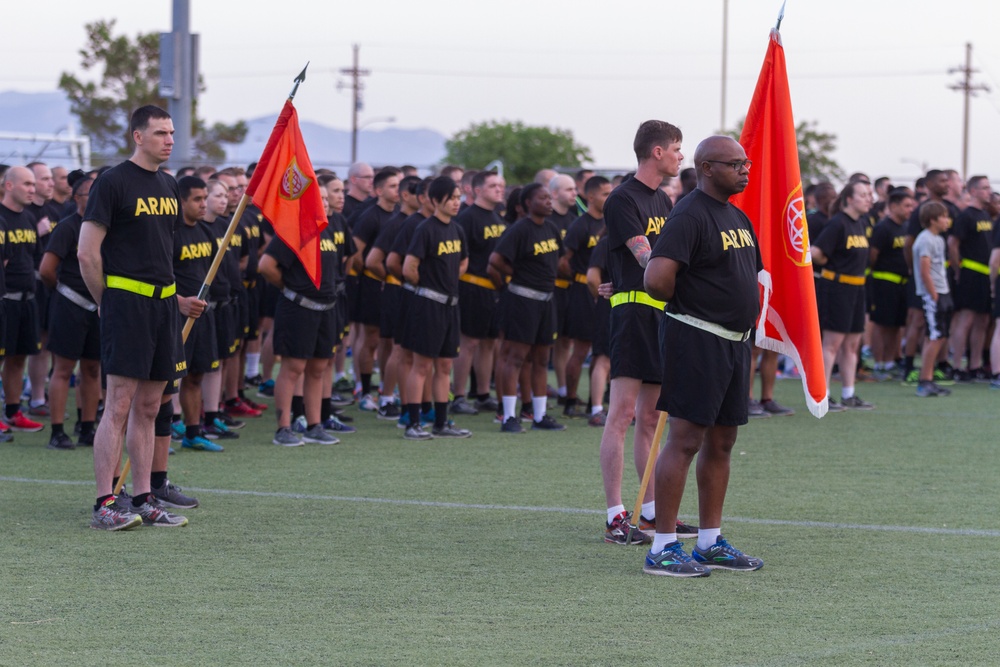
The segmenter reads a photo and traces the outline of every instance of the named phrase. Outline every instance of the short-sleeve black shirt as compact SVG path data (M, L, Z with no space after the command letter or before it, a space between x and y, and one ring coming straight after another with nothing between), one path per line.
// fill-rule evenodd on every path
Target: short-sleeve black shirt
M262 242L261 237L260 218L262 218L257 209L248 207L241 218L242 233L244 246L242 256L248 257L247 267L242 274L247 281L256 280L258 272L257 268L259 260L259 254Z
M320 234L320 267L321 275L319 288L317 289L296 254L278 237L273 238L266 248L265 253L272 256L282 271L282 280L287 288L307 298L322 302L329 303L335 300L335 285L336 265L339 255L334 239L334 232L328 225Z
M871 246L879 251L875 264L871 267L873 271L887 272L906 277L908 271L903 252L904 242L906 233L905 222L898 224L889 217L885 217L874 228L870 242Z
M570 226L564 239L565 248L573 253L569 261L571 270L576 274L585 274L589 265L591 254L605 228L604 220L595 218L587 212L574 221Z
M863 276L868 265L869 257L869 243L867 233L867 217L863 216L856 220L842 211L830 218L820 235L812 244L821 249L829 261L821 268L845 275Z
M61 259L57 274L58 281L76 292L89 298L89 291L82 277L77 255L79 236L82 225L82 216L78 213L74 213L59 222L49 236L46 251Z
M818 239L829 218L826 214L819 210L807 211L807 223L809 238L811 243Z
M758 280L758 273L763 267L760 251L750 220L741 210L727 202L721 202L696 188L676 206L652 250L652 257L667 257L683 265L676 278L674 295L667 307L668 312L694 316L738 332L746 331L754 325L760 310Z
M499 239L507 227L507 223L493 210L488 210L474 204L458 214L453 221L463 229L467 241L469 258L468 273L482 277L486 276L489 256L494 250Z
M192 226L182 223L174 233L174 253L173 258L175 279L179 296L197 296L211 266L216 252L217 244L208 228L200 222Z
M337 254L335 276L335 282L344 282L346 278L346 259L355 254L356 250L352 235L350 234L346 218L342 214L332 213L328 218L328 227L331 231Z
M238 258L230 245L209 289L209 299L214 302L227 300L230 295L231 269L227 268L235 258L238 268ZM217 250L222 244L228 225L226 218L221 216L213 222L202 221L201 223L214 241L213 250Z
M451 296L458 296L459 275L461 261L468 257L463 229L453 223L445 223L433 215L419 224L414 230L413 238L406 253L420 259L419 273L420 279L419 285Z
M99 176L92 186L83 221L93 221L108 229L101 251L105 274L125 277L161 286L173 283L173 232L176 225L183 224L177 183L171 176L161 171L150 171L126 160Z
M988 264L992 247L993 223L988 213L980 209L969 206L953 222L952 233L959 241L959 253L961 258L971 260L983 264Z
M578 216L576 210L575 206L567 209L566 213L561 214L555 211L546 219L554 223L560 232L560 238L565 239L567 233L570 226Z
M35 257L38 244L36 221L34 215L26 209L16 213L0 203L0 216L5 220L6 238L6 291L11 292L26 291L35 292Z
M597 268L601 270L601 282L607 282L608 278L607 266L608 250L608 241L607 236L603 236L598 242L590 256L590 262L588 268Z
M498 242L495 251L511 263L513 270L511 283L543 292L554 292L558 261L563 246L559 231L555 224L546 218L540 226L530 218L522 218L509 227Z
M403 224L408 217L401 212L396 212L386 220L374 242L371 247L381 249L385 258L389 254L393 243Z
M906 227L906 235L916 238L923 229L919 217L920 209L929 202L936 200L925 199L913 211ZM940 202L947 208L949 216L953 223L957 220L961 213L960 209L953 203L945 199L941 199ZM951 230L946 230L941 235L946 239Z
M385 223L394 215L394 211L387 211L376 204L370 207L362 214L353 227L353 235L358 239L364 243L363 259L366 258Z
M604 211L609 241L609 272L615 291L644 291L643 281L644 271L625 244L629 239L639 236L645 236L653 248L673 207L669 197L660 189L651 189L633 176L614 189L606 201Z
M403 259L406 255L412 241L416 227L426 219L422 216L419 211L405 219L397 235L390 248L389 253L395 252Z

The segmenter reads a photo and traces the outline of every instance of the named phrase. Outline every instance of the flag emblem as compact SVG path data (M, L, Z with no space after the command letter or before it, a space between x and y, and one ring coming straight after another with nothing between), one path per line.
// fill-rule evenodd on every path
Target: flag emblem
M811 255L809 249L808 229L806 219L801 185L799 182L793 189L789 195L785 207L785 231L786 253L789 259L798 266L806 266L811 264Z
M293 156L281 180L279 188L281 198L288 200L295 200L301 197L312 181L300 170L295 156Z

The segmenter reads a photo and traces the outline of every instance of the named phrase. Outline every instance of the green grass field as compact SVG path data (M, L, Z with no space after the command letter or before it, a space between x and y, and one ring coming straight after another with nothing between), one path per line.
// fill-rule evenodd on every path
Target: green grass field
M272 446L273 409L250 424L223 454L181 451L170 459L170 478L203 501L186 529L141 529L112 535L87 528L94 493L91 451L47 451L48 429L0 446L1 563L0 665L936 665L1000 665L1000 577L991 559L1000 537L996 416L1000 394L983 385L957 386L949 398L921 399L899 384L859 385L859 392L879 409L830 415L820 421L805 413L798 381L781 381L776 398L797 408L796 416L753 422L740 430L723 529L732 542L767 563L756 573L716 572L706 579L680 580L642 575L643 549L603 543L604 502L597 454L600 432L577 420L564 433L502 436L487 414L459 420L475 434L465 441L406 442L394 425L349 408L362 429L335 446L286 449ZM626 477L626 505L631 508L639 485L633 474ZM693 478L681 514L696 518Z

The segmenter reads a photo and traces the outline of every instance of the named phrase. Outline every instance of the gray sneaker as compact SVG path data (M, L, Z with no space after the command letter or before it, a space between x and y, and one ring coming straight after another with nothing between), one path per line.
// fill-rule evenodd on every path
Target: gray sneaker
M781 405L772 399L760 403L761 408L770 415L777 416L787 416L795 414L795 410Z
M767 418L771 416L763 407L761 403L753 399L748 399L748 418Z
M409 426L406 430L403 437L408 440L415 440L415 441L432 439L433 436L419 425Z
M120 506L112 497L108 502L94 510L90 527L94 529L112 531L127 530L141 526L143 521L141 516Z
M301 446L304 444L300 436L292 431L292 429L288 427L282 427L277 430L272 442L273 444L286 447L292 447Z
M132 511L140 516L144 526L163 527L182 527L188 525L188 519L184 516L173 514L167 511L155 499L145 503L138 507L133 506Z
M432 434L434 438L467 438L471 436L471 431L466 429L458 428L452 424L447 424L440 428L434 427L432 430Z
M846 409L863 410L872 410L876 407L870 403L865 401L855 394L852 398L843 399L842 404Z
M332 445L340 443L339 439L335 437L323 428L321 424L317 424L308 429L302 436L305 442L328 445Z
M199 501L195 498L187 496L181 492L180 488L166 480L162 488L151 487L151 492L161 506L170 508L191 509L199 506Z
M394 403L388 403L378 408L376 415L376 418L382 420L387 420L396 421L401 416L400 407Z
M492 413L499 409L499 405L495 398L491 396L484 400L476 399L474 404L476 409L480 411Z
M450 406L449 411L451 414L460 415L477 415L479 411L467 401L464 396L455 399Z

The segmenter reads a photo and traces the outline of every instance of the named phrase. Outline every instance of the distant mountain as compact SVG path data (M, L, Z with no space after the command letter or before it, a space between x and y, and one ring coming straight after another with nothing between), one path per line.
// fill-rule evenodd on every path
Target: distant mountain
M78 123L70 111L70 104L62 92L32 93L0 91L0 133L79 135ZM377 165L388 164L409 164L424 168L437 164L445 155L445 136L433 130L388 127L384 129L368 129L360 131L358 139L358 159ZM350 131L334 128L308 121L301 121L302 133L314 165L343 171L350 161ZM66 145L34 141L16 141L0 138L0 163L13 164L40 159L53 163L72 165L74 158ZM274 115L248 120L249 130L246 140L241 144L227 147L227 161L242 166L258 159L269 136L278 113L277 109Z

